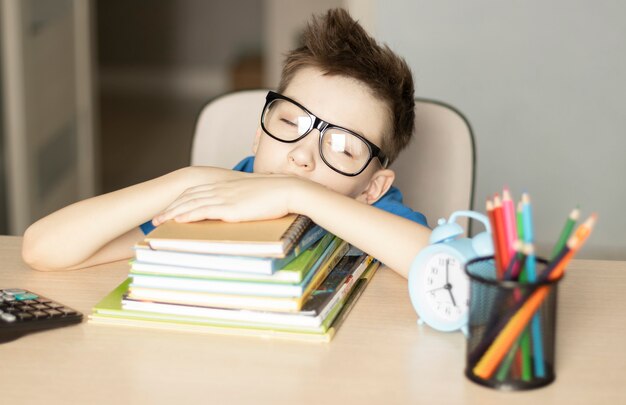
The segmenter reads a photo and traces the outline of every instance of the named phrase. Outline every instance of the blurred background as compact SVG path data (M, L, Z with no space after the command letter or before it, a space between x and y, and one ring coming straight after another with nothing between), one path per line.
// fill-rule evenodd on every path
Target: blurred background
M626 200L626 136L626 115L620 111L626 84L626 27L620 17L626 14L626 3L615 1L530 0L522 2L487 0L462 1L356 0L61 0L0 0L0 71L0 234L21 234L31 222L72 202L140 182L188 165L195 120L202 107L216 96L233 90L277 86L283 54L297 43L300 31L310 15L334 7L345 7L373 35L408 60L416 80L417 96L441 100L461 109L473 126L477 150L475 210L484 211L484 200L507 184L518 198L522 191L529 191L535 204L535 222L538 244L546 248L556 239L569 211L579 203L585 217L593 210L601 213L598 228L579 257L626 260L626 221L622 213Z

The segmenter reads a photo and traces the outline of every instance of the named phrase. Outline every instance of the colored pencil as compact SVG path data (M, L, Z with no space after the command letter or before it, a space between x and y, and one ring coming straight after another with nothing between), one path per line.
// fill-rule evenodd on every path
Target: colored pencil
M502 318L506 323L500 331L495 339L476 364L473 369L474 374L484 379L489 379L519 335L526 326L540 306L550 290L550 286L541 286L531 293L529 297L521 303L521 307L515 306L513 316ZM567 244L568 253L556 264L553 267L553 271L546 275L547 280L556 280L562 276L569 261L580 249L584 244L591 233L597 220L597 215L594 214L579 226L574 235L569 238Z
M561 276L564 272L567 265L573 257L586 241L591 233L597 220L597 214L594 213L580 225L569 239L562 250L552 262L551 262L543 275L542 279L552 279Z
M529 382L532 378L532 369L531 352L532 350L529 329L525 328L522 334L521 340L522 362L522 379ZM524 240L522 206L522 202L520 201L517 207L516 217L518 238L520 240ZM525 268L525 261L520 268L517 278L520 282L527 282L527 278Z
M524 241L523 223L522 206L522 202L520 201L517 206L517 212L516 212L518 240ZM518 280L523 282L527 281L525 266L522 266L519 273Z
M493 247L499 251L500 263L500 269L498 273L499 278L502 279L506 268L509 262L509 252L506 246L506 239L504 227L504 221L502 203L499 195L497 193L494 197L493 209L497 241L497 245Z
M580 211L577 206L577 208L573 209L569 215L563 228L559 238L557 242L552 251L551 260L554 260L558 254L562 251L573 230L575 225L578 220L580 215Z
M496 376L497 380L502 382L506 379L514 360L515 360L518 349L520 347L521 339L516 340L511 349L507 354L505 358L502 363L498 369Z
M515 207L508 187L504 187L502 201L503 221L506 245L508 250L508 255L510 261L515 254L514 249L514 244L517 239L517 232Z
M508 321L491 345L473 369L474 374L484 379L489 379L506 354L510 349L515 340L521 333L533 316L549 292L549 287L543 286L537 289L523 304ZM537 343L533 339L533 345Z
M515 361L516 367L511 368L511 364L504 364L500 368L497 376L500 381L506 377L506 372L511 371L521 373L522 379L528 382L532 377L529 366L531 365L530 356L530 342L527 336L522 335L517 341L515 346L505 359L505 363ZM524 244L519 240L515 240L514 245L515 256L510 261L505 274L505 280L516 280L519 274L520 270L524 265L527 256L534 252L532 244ZM519 289L515 289L513 293L515 301L518 302L523 298Z
M545 377L544 355L543 350L541 324L541 315L538 313L533 316L531 327L531 333L533 354L534 360L533 364L534 368L534 374L539 377ZM522 193L522 215L524 231L524 241L527 243L534 243L534 234L532 222L532 207L528 193ZM529 283L533 283L537 281L536 273L536 259L534 254L527 256L526 265L527 275Z
M502 271L502 264L500 254L498 247L498 239L496 226L494 214L494 209L492 201L488 199L486 202L486 210L489 221L491 226L492 234L492 241L494 249L494 260L496 271L496 275L500 275Z
M504 273L504 280L514 280L517 275L521 266L523 266L522 261L524 259L524 255L522 252L523 243L517 239L514 243L513 250L514 253Z
M523 242L530 244L534 243L534 233L532 221L532 207L528 193L523 193L522 198L522 213L523 235ZM533 253L527 259L526 266L528 281L532 283L536 281L536 259Z

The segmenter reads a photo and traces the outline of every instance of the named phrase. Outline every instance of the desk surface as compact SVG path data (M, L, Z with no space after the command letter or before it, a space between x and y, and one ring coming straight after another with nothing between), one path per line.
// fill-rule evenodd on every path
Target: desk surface
M464 375L465 341L460 333L440 333L416 324L416 316L410 304L405 280L388 269L380 269L331 344L300 343L247 337L230 337L179 332L160 332L87 324L34 334L0 345L0 393L3 403L173 403L180 400L219 403L385 403L481 403L531 404L548 403L626 403L626 355L622 352L626 334L626 262L596 261L574 261L559 291L556 381L547 387L533 391L509 393L496 391L471 383ZM44 273L30 270L20 259L21 238L0 236L0 286L26 288L67 304L88 315L93 305L127 277L129 264L120 262L72 272Z

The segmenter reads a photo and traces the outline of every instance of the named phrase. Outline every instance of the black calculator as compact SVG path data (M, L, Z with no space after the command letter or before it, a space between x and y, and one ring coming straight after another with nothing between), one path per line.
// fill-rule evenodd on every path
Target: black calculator
M25 334L36 331L60 327L81 322L83 317L81 313L60 303L27 290L15 288L0 289L0 342L13 340Z

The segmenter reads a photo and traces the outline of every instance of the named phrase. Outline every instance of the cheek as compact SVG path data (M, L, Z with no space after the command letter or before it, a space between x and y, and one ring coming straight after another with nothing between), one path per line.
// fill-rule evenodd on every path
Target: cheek
M339 193L355 199L363 191L364 187L359 179L344 176L335 172L328 168L329 173L321 174L320 178L311 179Z
M280 165L284 161L288 151L285 151L284 145L281 143L273 142L261 136L255 156L254 172L275 172L276 167Z

